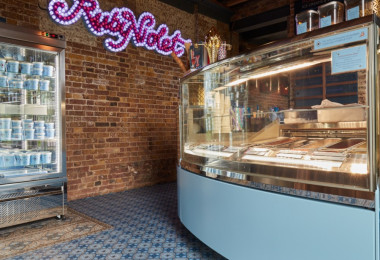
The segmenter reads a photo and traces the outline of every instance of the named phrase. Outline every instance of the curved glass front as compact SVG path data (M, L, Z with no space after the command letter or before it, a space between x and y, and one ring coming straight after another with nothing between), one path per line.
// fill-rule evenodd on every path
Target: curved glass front
M374 178L376 127L372 121L376 113L376 98L375 91L377 54L374 44L377 31L377 26L370 22L302 39L296 38L283 45L276 44L249 54L223 61L183 78L181 94L182 140L181 154L182 160L203 167L267 178L293 182L368 191L374 190Z

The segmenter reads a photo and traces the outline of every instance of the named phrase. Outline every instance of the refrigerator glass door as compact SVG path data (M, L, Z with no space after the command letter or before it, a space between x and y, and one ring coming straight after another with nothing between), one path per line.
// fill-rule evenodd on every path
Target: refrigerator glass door
M0 46L0 183L6 183L56 177L62 175L62 149L61 94L59 82L60 66L60 51L44 50L38 44L33 47L21 46L16 44L2 42Z

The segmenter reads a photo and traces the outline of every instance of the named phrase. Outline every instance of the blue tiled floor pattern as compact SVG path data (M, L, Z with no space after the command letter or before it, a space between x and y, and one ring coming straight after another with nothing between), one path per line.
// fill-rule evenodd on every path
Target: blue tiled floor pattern
M69 206L74 209L113 226L115 228L78 239L33 251L10 259L36 259L40 260L47 259L144 259L174 259L178 260L201 259L225 259L204 244L194 236L181 224L177 214L177 198L176 183L168 183L101 196L73 201L69 202Z

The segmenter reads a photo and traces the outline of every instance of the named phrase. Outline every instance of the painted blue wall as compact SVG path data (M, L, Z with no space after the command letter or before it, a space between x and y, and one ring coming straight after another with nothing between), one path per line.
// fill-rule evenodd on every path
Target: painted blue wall
M227 258L233 260L341 260L375 260L375 212L367 209L284 195L240 186L204 177L178 168L178 196L179 216L183 224L196 236L206 244Z

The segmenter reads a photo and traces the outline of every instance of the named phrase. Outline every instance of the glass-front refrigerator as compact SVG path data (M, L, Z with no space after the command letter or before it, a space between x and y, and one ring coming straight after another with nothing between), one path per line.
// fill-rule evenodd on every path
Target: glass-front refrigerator
M0 24L0 228L50 217L64 218L65 212L65 197L64 193L66 178L64 113L65 104L64 99L65 49L66 43L63 36L37 31L33 31L6 24Z

